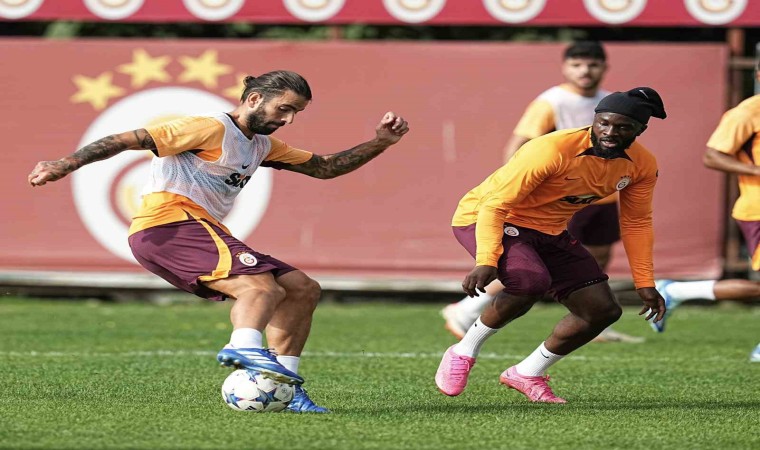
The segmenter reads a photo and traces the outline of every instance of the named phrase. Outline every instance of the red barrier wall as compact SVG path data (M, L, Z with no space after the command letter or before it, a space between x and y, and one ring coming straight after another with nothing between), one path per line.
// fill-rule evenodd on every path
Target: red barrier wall
M237 101L241 75L283 68L298 71L310 80L315 101L290 125L275 135L291 144L320 154L341 151L372 137L375 124L390 109L409 119L412 130L400 143L359 171L334 180L321 181L293 173L262 170L247 187L234 213L234 230L252 246L305 269L336 272L366 272L413 276L425 273L463 274L473 263L450 234L450 217L460 197L499 166L502 147L527 103L541 91L559 81L560 44L503 44L319 43L184 41L74 41L4 40L0 54L6 70L0 71L0 129L4 137L6 159L0 179L4 216L0 228L0 269L141 270L127 259L126 228L148 159L139 151L88 166L64 180L39 188L28 187L26 177L38 159L55 159L98 137L182 114L224 109ZM719 270L722 177L700 165L704 145L724 109L726 50L719 45L608 45L612 69L604 85L612 90L648 85L660 90L670 116L665 122L653 119L642 141L657 154L661 168L656 200L656 266L658 276L715 276ZM628 276L625 259L618 250L611 274Z
M760 25L760 3L754 0L629 0L621 1L599 0L377 0L214 0L23 0L0 0L0 20L65 20L153 22L194 22L233 21L259 23L322 23L419 24L448 25L452 24L477 25L603 26L609 24L617 26L730 26L750 27Z

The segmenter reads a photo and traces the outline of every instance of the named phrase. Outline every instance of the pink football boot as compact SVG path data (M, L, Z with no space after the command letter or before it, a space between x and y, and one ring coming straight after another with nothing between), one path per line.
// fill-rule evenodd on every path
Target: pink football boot
M520 392L533 402L552 403L566 403L565 399L556 396L548 385L549 376L523 376L517 373L514 365L502 373L500 377L500 382L508 387L516 390Z
M435 377L435 381L438 388L443 394L450 396L456 396L462 393L466 386L469 374L475 363L475 358L465 356L456 354L453 350L454 346L450 346L443 356Z

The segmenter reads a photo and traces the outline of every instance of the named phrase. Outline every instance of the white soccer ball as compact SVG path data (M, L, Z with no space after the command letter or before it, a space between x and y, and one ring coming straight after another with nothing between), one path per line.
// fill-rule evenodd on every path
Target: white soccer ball
M222 396L226 404L231 408L237 411L266 412L276 412L284 410L293 399L295 391L293 386L264 377L261 373L251 370L244 370L240 369L231 373L224 382L221 389Z

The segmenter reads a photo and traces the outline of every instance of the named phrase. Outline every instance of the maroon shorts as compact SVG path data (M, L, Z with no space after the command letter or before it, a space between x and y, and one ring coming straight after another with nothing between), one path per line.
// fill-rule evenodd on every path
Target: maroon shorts
M590 205L582 209L575 213L568 224L568 230L571 235L579 240L583 245L598 246L602 246L611 245L620 240L620 232L618 207L617 202L613 203L597 205Z
M153 227L132 234L129 238L129 244L133 254L141 265L178 288L204 298L217 301L225 300L225 295L206 287L202 284L203 277L210 277L205 280L225 278L232 275L249 275L270 272L276 277L297 269L268 255L257 252L208 221L192 219Z
M752 261L752 268L756 271L760 271L760 221L745 221L735 220L741 230L744 237L748 253Z
M543 233L532 229L505 224L505 232L502 237L504 252L498 262L498 278L505 287L505 292L513 295L530 296L539 296L549 293L556 300L561 301L578 289L608 280L608 276L603 273L595 260L583 246L566 231L556 236ZM462 246L475 258L476 250L475 224L463 227L453 227L455 236Z

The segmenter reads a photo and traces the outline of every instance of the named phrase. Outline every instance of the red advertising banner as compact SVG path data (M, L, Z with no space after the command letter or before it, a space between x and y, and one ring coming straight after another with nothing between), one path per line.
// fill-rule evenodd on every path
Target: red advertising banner
M307 270L337 273L374 273L413 277L422 274L463 274L474 263L452 236L449 220L460 198L501 164L502 148L527 104L540 92L561 81L559 67L563 46L554 44L315 43L172 40L69 41L4 40L0 56L9 70L0 71L0 124L6 157L0 178L3 218L0 222L0 269L140 271L127 246L127 225L138 204L151 156L150 152L128 152L87 166L57 182L32 189L25 178L37 161L56 159L97 138L183 115L232 110L240 94L242 77L282 68L300 72L311 84L315 99L295 121L275 134L291 145L324 154L341 151L373 137L375 125L386 111L393 110L409 120L412 131L399 143L358 171L332 180L319 180L295 173L261 168L246 186L225 223L252 247ZM622 90L643 85L655 87L664 97L669 117L664 121L654 120L641 139L658 157L660 172L655 208L657 275L662 276L713 276L719 274L722 213L722 176L701 166L706 141L724 109L726 51L721 45L609 45L611 68L604 87ZM617 248L612 275L629 277L625 257Z
M0 0L0 20L64 20L153 22L240 21L256 23L332 23L336 24L357 23L378 24L485 25L592 26L609 25L626 26L760 26L760 2L747 0Z

